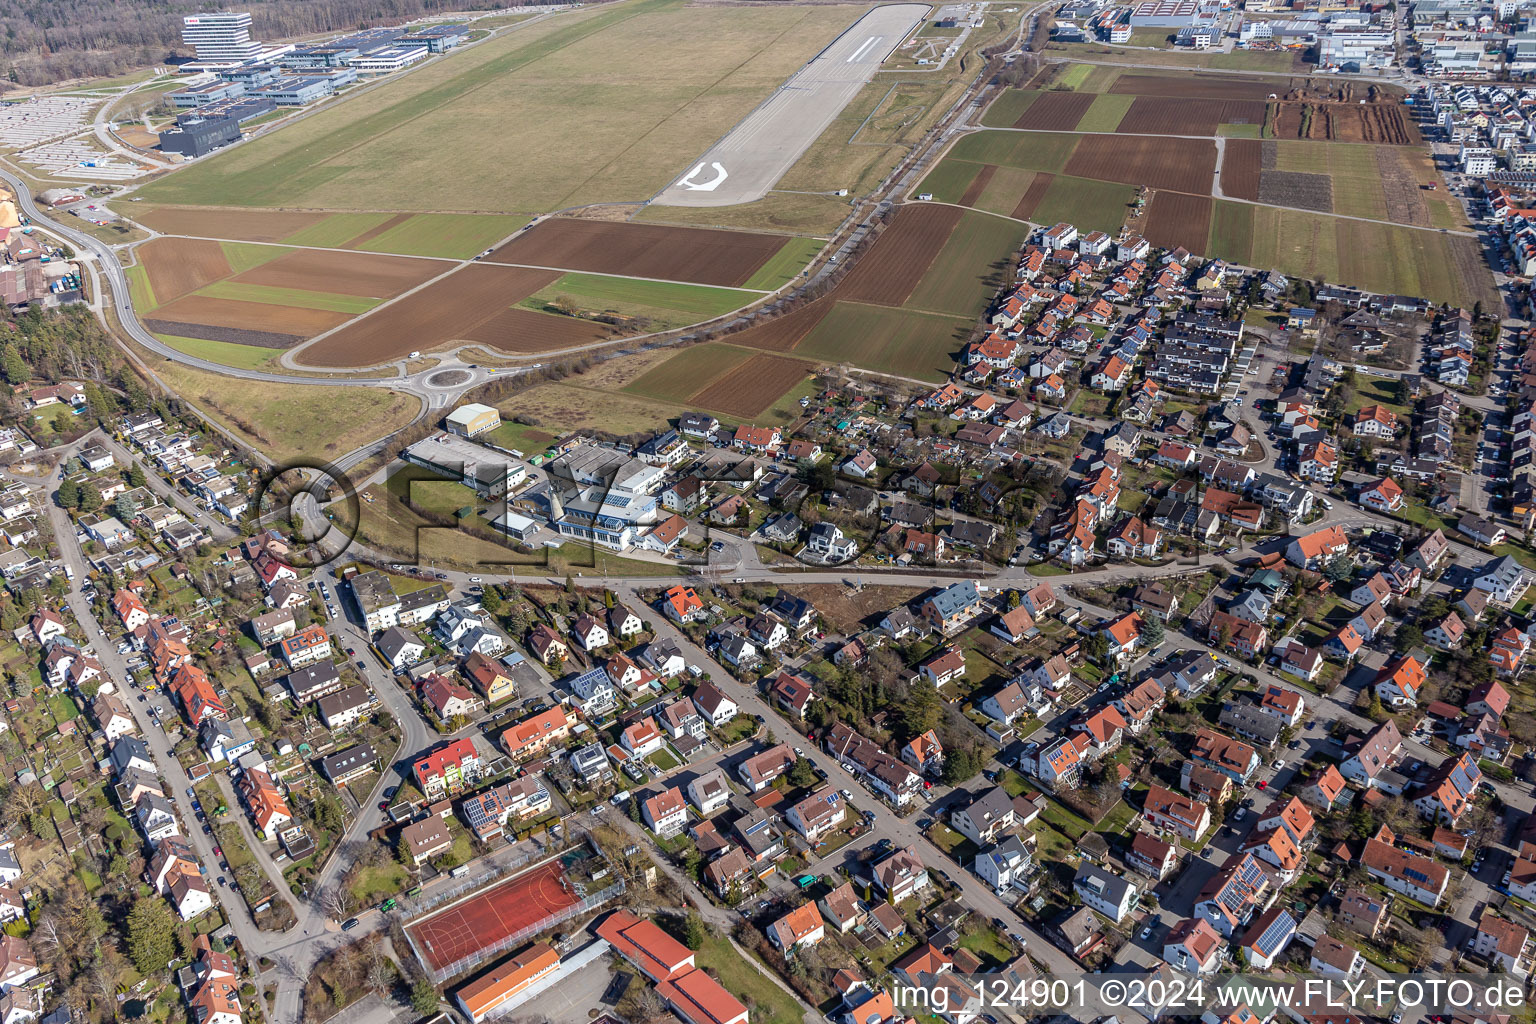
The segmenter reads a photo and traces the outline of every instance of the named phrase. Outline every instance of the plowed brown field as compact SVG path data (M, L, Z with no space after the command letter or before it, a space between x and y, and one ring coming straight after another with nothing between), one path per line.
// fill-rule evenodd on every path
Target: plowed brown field
M1065 174L1199 194L1209 194L1214 172L1216 155L1213 143L1183 139L1143 136L1085 135L1064 168Z
M1265 100L1272 94L1283 95L1289 87L1289 79L1277 79L1272 81L1201 74L1184 76L1124 74L1117 78L1108 91L1112 93L1142 96L1158 96L1194 99L1241 100Z
M1387 103L1346 103L1299 101L1278 102L1269 135L1282 139L1295 138L1395 145L1416 145L1421 141L1417 128L1405 114L1402 105Z
M834 301L832 295L817 300L800 309L731 335L728 340L735 345L773 351L788 351L793 349L815 328L831 309Z
M1225 142L1220 181L1222 191L1227 197L1258 201L1263 157L1263 143L1257 140L1231 139Z
M983 166L959 201L960 205L972 207L975 203L998 170L997 165L988 164Z
M1041 172L1036 174L1012 214L1013 218L1026 220L1030 219L1041 202L1050 186L1054 181L1055 175L1047 172Z
M1165 248L1183 247L1193 253L1202 256L1207 247L1213 205L1210 196L1195 196L1171 192L1155 192L1140 232L1153 245Z
M347 248L359 248L378 236L411 218L415 214L405 213L396 215L355 237L346 244Z
M808 374L811 366L801 361L776 355L761 354L753 356L693 395L690 403L727 415L751 417L760 413Z
M351 314L192 295L156 309L157 318L169 321L230 327L243 330L263 331L308 338L346 322Z
M1215 136L1218 125L1230 123L1264 125L1268 104L1259 100L1196 99L1155 96L1142 96L1134 101L1120 124L1121 131L1150 134Z
M133 210L133 218L162 233L263 242L274 242L325 219L330 214L271 210L233 210L192 207L166 207L145 211Z
M232 272L219 242L193 239L155 238L139 247L136 252L145 269L156 303L162 306L224 277Z
M744 284L787 240L781 235L557 218L545 221L491 254L486 261L736 287Z
M890 306L901 306L922 278L960 220L963 212L956 207L918 204L900 207L892 223L859 261L837 290L838 299Z
M503 310L477 325L467 335L468 339L505 351L515 353L532 353L554 351L610 337L614 333L600 324L571 317L551 315L514 307Z
M272 349L288 349L307 339L300 336L222 326L198 324L149 318L143 321L149 329L156 333L179 337L209 340Z
M1073 130L1094 101L1096 95L1085 92L1059 92L1053 91L1040 94L1015 123L1013 127L1020 129L1067 131Z
M233 280L240 283L387 299L442 273L452 265L446 262L367 254L356 254L304 249L296 249L274 260L239 275Z
M480 264L470 264L436 284L361 318L300 353L300 360L310 365L346 367L365 366L393 360L415 350L428 350L451 341L468 339L478 327L559 277L560 272Z

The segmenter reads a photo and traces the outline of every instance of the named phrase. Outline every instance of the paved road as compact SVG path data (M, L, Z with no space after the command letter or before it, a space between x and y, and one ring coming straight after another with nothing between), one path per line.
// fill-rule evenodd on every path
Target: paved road
M900 818L887 809L878 810L873 830L877 836L889 838L900 847L915 846L925 864L932 866L951 865L950 869L942 868L959 887L964 903L989 918L999 918L1028 939L1028 953L1053 972L1074 973L1080 970L1069 958L1023 921L979 879L967 871L952 868L953 863L918 828L912 817ZM751 687L736 681L724 667L658 613L650 616L659 636L669 637L678 643L686 659L708 672L711 678L737 702L743 713L763 716L764 721L781 725L775 732L794 743L794 734L781 721L776 710ZM830 780L842 779L845 786L853 783L835 759L813 744L803 743L804 755L823 770ZM622 589L621 598L633 608L644 604L631 586Z

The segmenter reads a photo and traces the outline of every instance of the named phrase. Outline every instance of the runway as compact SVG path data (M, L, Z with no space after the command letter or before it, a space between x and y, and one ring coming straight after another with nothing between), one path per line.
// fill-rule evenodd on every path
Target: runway
M925 4L900 4L876 8L866 14L789 79L700 158L689 163L678 177L652 201L663 206L714 207L737 205L763 198L871 79L885 58L911 33L931 8Z

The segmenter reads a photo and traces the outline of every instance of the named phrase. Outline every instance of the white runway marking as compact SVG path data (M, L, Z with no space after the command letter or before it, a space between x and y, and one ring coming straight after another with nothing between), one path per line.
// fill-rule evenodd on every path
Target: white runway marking
M847 59L845 63L854 63L858 61L873 47L879 43L882 37L878 36L871 36L851 55Z
M696 183L692 180L702 172L706 162L702 161L678 182L689 191L713 191L721 185L728 177L728 171L717 161L709 162L711 166L717 174L711 181Z

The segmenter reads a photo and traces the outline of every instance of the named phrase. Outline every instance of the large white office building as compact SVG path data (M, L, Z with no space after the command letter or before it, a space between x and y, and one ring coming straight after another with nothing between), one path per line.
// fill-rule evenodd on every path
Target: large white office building
M264 52L261 44L250 39L251 16L248 12L191 15L183 17L182 42L195 49L199 61L241 61L254 59Z

